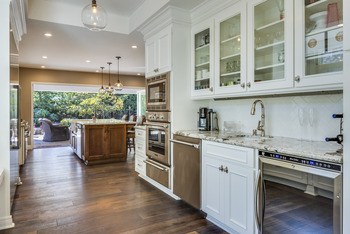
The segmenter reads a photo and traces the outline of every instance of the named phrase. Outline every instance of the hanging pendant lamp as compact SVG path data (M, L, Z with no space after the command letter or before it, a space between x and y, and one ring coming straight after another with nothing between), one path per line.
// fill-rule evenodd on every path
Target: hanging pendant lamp
M109 66L109 82L107 87L105 88L106 92L111 93L113 93L114 89L112 85L111 87L110 78L110 66L112 63L111 62L107 62L107 63Z
M97 5L96 0L92 0L92 4L90 4L84 7L81 14L81 18L83 23L85 27L92 31L100 31L104 29L106 27L108 18L107 14L104 8L99 5Z
M103 71L104 67L100 67L101 69L101 88L99 89L99 93L105 93L106 91L103 86Z
M123 86L119 79L119 61L121 57L120 56L116 56L116 57L118 60L118 80L116 84L115 82L115 88L116 86L115 90L117 91L121 91L123 88Z

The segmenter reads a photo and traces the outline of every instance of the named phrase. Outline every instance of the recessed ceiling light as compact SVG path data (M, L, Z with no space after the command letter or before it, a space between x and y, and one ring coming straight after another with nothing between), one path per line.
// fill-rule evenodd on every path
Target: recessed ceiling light
M135 45L132 45L131 48L135 49L139 48Z
M97 73L100 71L98 70L94 71Z
M136 74L139 76L142 74L138 73Z
M52 37L52 34L50 33L45 33L44 36L47 37Z
M44 68L42 69L47 68L45 66L41 66L41 68Z
M42 56L43 59L47 59L48 57L45 55Z
M13 32L13 29L10 29L10 32Z
M91 61L90 60L86 60L86 63L90 63Z

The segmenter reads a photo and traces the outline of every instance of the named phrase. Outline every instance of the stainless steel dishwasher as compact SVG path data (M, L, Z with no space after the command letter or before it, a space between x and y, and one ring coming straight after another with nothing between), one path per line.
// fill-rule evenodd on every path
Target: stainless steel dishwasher
M187 203L199 210L201 205L200 186L201 181L200 176L201 161L200 158L200 146L201 140L199 139L177 135L174 135L173 139L169 140L173 143L173 163L174 167L173 172L174 172L173 177L173 190L174 194L178 196Z

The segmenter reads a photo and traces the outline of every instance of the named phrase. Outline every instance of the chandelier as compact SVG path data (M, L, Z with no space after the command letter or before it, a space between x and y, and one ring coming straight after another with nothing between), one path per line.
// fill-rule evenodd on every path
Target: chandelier
M84 7L81 14L81 18L83 23L85 27L92 31L100 31L104 29L107 25L107 19L108 17L106 12L105 9L98 5L97 6L96 0L92 0L92 4L90 4Z
M107 63L109 66L109 73L108 78L109 82L107 87L105 88L106 92L111 93L109 94L113 93L114 89L112 85L111 87L110 78L110 66L112 63L111 62L107 62Z
M104 67L100 67L101 69L101 88L99 89L99 93L105 93L106 91L103 86L103 71Z

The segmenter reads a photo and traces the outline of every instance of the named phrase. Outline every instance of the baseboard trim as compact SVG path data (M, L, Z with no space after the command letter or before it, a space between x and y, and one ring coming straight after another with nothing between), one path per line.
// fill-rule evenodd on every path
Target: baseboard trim
M11 216L1 217L0 218L0 230L12 228L16 225L13 222L12 216L10 215Z
M141 174L139 174L139 177L145 180L149 183L151 184L168 195L177 200L181 200L181 198L180 198L174 194L173 193L171 190L162 185L148 177Z

